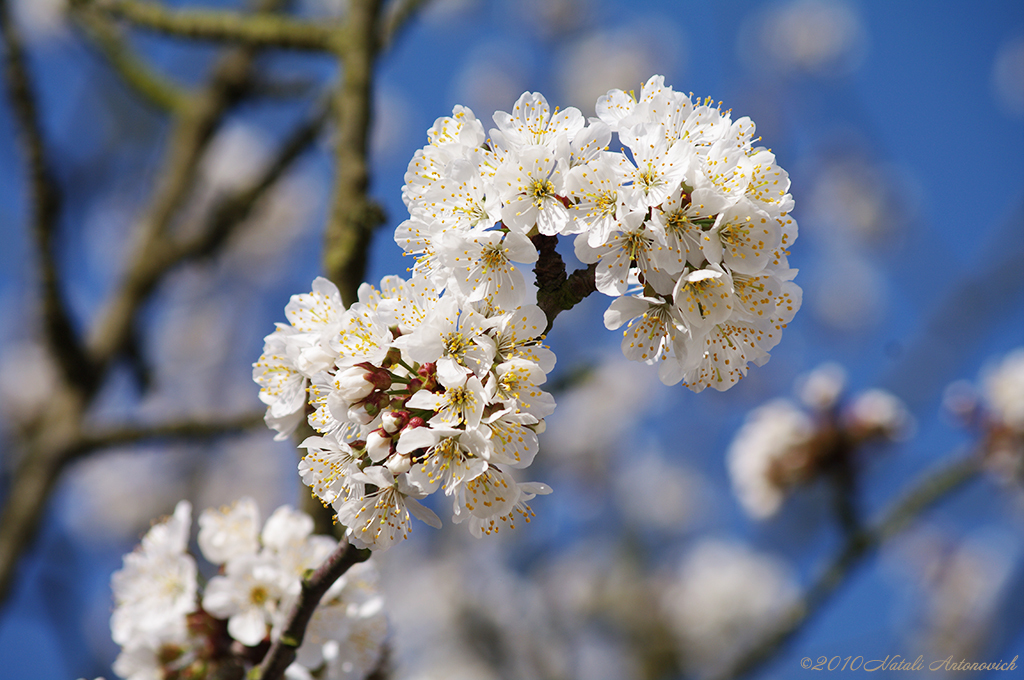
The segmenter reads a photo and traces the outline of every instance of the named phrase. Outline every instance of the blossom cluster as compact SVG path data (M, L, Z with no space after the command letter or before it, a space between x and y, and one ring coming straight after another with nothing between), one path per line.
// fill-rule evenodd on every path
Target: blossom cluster
M538 450L537 436L555 405L552 396L540 388L556 361L553 353L541 343L546 317L537 305L520 305L504 311L485 300L471 300L451 287L440 293L430 280L415 273L410 280L386 276L378 289L363 283L357 302L346 310L335 286L324 278L314 280L312 293L293 296L285 310L288 321L266 338L264 354L254 366L254 378L261 386L260 397L267 406L266 422L284 438L305 418L318 433L300 444L307 452L299 465L299 475L325 505L332 505L351 542L362 548L386 549L409 534L410 514L438 528L438 517L418 501L440 489L453 500L453 522L467 521L474 535L488 534L533 515L527 501L551 490L541 483L517 483L510 470L530 466Z
M191 505L186 501L179 502L172 516L152 526L136 550L124 556L124 567L113 574L111 582L115 603L111 621L112 638L123 648L112 669L128 680L150 680L169 677L239 677L266 652L265 642L276 639L301 591L301 580L306 570L317 568L339 543L331 537L313 534L312 518L285 505L277 509L261 528L258 508L253 500L245 497L230 507L204 510L199 519L198 545L204 557L220 570L200 589L197 561L187 549L191 530ZM376 589L376 567L368 562L355 565L327 591L312 618L295 661L285 673L295 680L316 677L334 680L353 680L366 676L378 663L387 629L382 600Z
M751 516L761 519L774 515L794 488L851 465L859 449L868 444L902 439L909 434L913 426L912 418L901 400L882 389L870 389L844 399L845 373L839 365L830 363L820 366L803 378L800 391L801 400L807 409L788 399L780 398L767 402L750 413L731 444L726 458L734 490L742 506Z
M396 229L395 241L416 260L413 270L439 289L457 290L468 302L485 301L496 308L510 310L526 301L525 278L515 265L535 263L540 255L531 237L573 235L577 259L595 266L596 290L614 298L603 320L610 330L627 325L621 347L628 359L658 365L660 379L667 384L683 382L696 392L708 386L725 391L746 374L748 362L762 366L803 299L786 256L797 235L789 179L770 150L755 145L754 124L746 117L733 120L729 111L674 91L655 75L643 85L639 97L614 89L597 101L597 117L586 120L578 108L552 109L542 94L525 92L509 112L495 112L489 135L470 109L456 105L452 116L438 119L428 133L428 144L416 153L408 167L402 194L411 216ZM607 151L616 134L622 151Z

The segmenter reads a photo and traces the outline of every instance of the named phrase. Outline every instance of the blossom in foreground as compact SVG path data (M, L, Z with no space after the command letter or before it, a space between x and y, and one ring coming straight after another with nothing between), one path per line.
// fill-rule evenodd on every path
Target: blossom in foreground
M277 638L300 593L302 577L307 570L316 568L338 546L334 538L312 534L313 523L310 517L285 505L274 512L260 530L259 512L253 499L243 498L232 506L204 511L199 518L198 543L203 556L221 569L203 587L199 586L195 559L186 551L191 528L191 505L181 500L173 516L154 525L136 551L125 556L125 566L112 576L115 606L111 621L112 637L122 648L113 668L120 677L137 680L171 677L212 677L243 672L261 659L250 650ZM376 591L376 570L371 562L355 565L328 590L308 629L296 661L287 671L288 677L316 677L345 680L365 677L378 663L387 629L382 600Z
M449 117L438 118L428 135L429 143L410 161L403 195L411 217L396 230L396 242L417 261L412 269L442 288L456 288L471 301L487 299L506 311L527 300L515 263L532 264L537 252L524 244L525 237L574 235L577 258L595 266L597 290L612 297L641 300L675 309L661 327L647 330L646 352L631 352L623 345L629 359L659 366L659 376L667 385L682 381L696 392L708 387L726 390L746 375L748 364L763 365L802 301L787 251L798 237L788 176L771 152L757 145L753 123L703 99L695 101L665 85L662 76L652 76L637 96L614 89L597 101L597 117L586 121L577 108L553 109L542 94L525 92L512 107L512 113L496 112L488 139L482 122L462 105ZM613 133L617 134L621 152L607 151ZM626 319L625 337L635 336L632 319Z
M318 277L309 293L293 296L252 371L267 409L266 422L283 439L305 418L318 435L306 439L299 474L323 503L332 506L356 546L385 549L408 536L413 516L437 527L439 519L421 500L439 490L452 501L452 521L467 521L473 535L494 533L534 516L529 501L551 489L512 474L531 465L554 400L543 388L555 358L542 341L549 320L528 294L522 266L538 262L557 236L573 236L576 257L593 267L596 290L614 298L603 320L609 329L623 329L622 351L628 359L656 366L664 384L684 383L693 390L728 389L746 375L749 364L763 365L800 306L802 294L787 259L797 235L788 175L754 136L754 124L704 100L692 101L653 75L636 96L613 89L596 103L597 117L587 121L579 109L552 107L541 93L524 93L507 112L495 112L491 132L464 105L436 121L407 167L402 195L410 216L396 228L395 241L414 261L409 278L386 276L377 288L363 283L356 302L346 310L333 283ZM614 133L623 146L619 152L607 151Z
M308 452L298 466L301 477L323 503L332 506L354 545L382 550L409 536L413 516L438 528L441 520L419 501L439 490L452 500L452 517L457 523L467 517L466 499L483 488L486 497L471 510L470 532L479 535L514 526L516 518L529 521L533 514L528 503L536 494L550 492L546 484L519 483L509 471L529 467L537 452L544 419L554 408L553 398L541 388L554 364L554 356L543 344L544 313L533 304L504 309L496 289L479 300L460 285L440 290L428 279L414 273L413 278L385 277L378 288L363 284L356 304L334 316L322 313L316 335L290 331L286 325L267 338L267 351L254 370L265 383L269 353L285 358L278 363L307 387L308 423L319 433L299 445ZM335 300L336 288L324 279L316 279L312 294L296 296L290 306L295 309L318 299ZM268 403L268 423L272 426L306 412L306 404L288 403L295 413ZM514 242L525 251L534 249L529 240L510 231L502 242ZM287 357L330 357L328 362L288 363ZM502 502L494 502L491 480L500 480Z

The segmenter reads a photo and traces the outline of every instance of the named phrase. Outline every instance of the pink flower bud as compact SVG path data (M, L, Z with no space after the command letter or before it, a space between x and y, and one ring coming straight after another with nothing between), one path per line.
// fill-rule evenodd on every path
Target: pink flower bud
M408 421L403 429L404 430L425 426L426 422L423 418L417 417L411 417Z

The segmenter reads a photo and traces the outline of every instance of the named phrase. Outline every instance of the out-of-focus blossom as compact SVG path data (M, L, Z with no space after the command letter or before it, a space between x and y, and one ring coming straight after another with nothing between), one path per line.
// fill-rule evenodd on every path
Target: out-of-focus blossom
M977 387L965 381L959 381L947 387L943 398L946 408L966 424L979 430L982 436L983 454L989 467L1006 480L1024 481L1024 346L1013 350L997 362L991 363L984 368Z
M846 386L847 375L845 370L840 364L833 362L828 362L817 367L797 380L797 391L802 402L806 406L816 411L826 411L834 407L837 403Z
M819 265L822 279L815 289L811 302L814 314L824 324L840 331L857 331L869 328L880 320L885 310L886 282L881 270L863 254L854 250L849 250L825 255Z
M896 441L909 437L913 431L913 420L902 401L889 392L879 389L871 389L854 396L850 401L843 415L844 424L856 439L867 439L875 436L885 439Z
M617 502L630 522L642 529L678 533L687 530L699 516L708 499L702 491L706 483L697 474L682 467L673 465L656 453L630 455L623 463L624 468L614 478Z
M14 16L25 32L28 39L42 46L66 35L68 31L68 0L16 0L12 3Z
M678 639L684 663L690 670L703 676L725 667L742 653L765 632L771 629L797 600L799 594L794 574L789 565L770 555L756 552L743 544L710 539L697 544L685 557L679 569L675 583L666 592L662 605Z
M1017 117L1024 116L1024 36L1017 36L1002 44L997 53L992 73L992 88L997 102L1007 114Z
M797 391L811 412L786 399L773 400L752 411L734 438L727 455L728 467L734 490L742 506L752 517L763 519L775 514L791 491L820 477L835 474L840 479L852 474L860 461L859 450L869 444L904 440L913 432L913 420L901 400L884 390L872 389L844 398L845 372L838 364L827 363L797 380Z
M987 412L996 422L1015 432L1024 434L1024 346L1008 353L999 364L988 370L983 377L983 394Z
M749 414L745 423L737 433L727 453L728 468L735 492L743 508L754 518L764 518L775 514L781 506L788 489L792 486L806 481L814 472L810 443L815 434L815 423L806 413L787 400L777 400L765 404Z
M995 632L992 627L999 608L1005 604L1012 582L1015 558L1019 556L1022 545L1014 535L984 529L978 530L962 539L955 539L932 527L920 527L905 538L886 549L883 555L883 563L901 584L910 581L917 586L909 618L911 625L902 624L915 645L931 649L941 658L951 654L957 659L985 653Z
M316 568L338 544L332 537L311 535L313 519L284 505L273 513L260 533L258 511L254 501L246 497L227 509L203 511L200 519L199 546L208 559L224 567L203 586L198 585L195 559L186 551L191 525L191 505L181 500L172 518L155 525L145 536L139 549L125 557L125 567L111 578L116 603L111 622L112 637L123 648L113 668L117 674L130 680L156 680L167 677L241 677L258 659L245 650L275 639L299 596L305 571ZM376 566L365 562L354 567L330 587L310 624L296 661L285 674L292 679L317 677L332 680L361 680L378 665L387 631L381 599L376 590Z
M687 39L685 29L674 25L670 16L640 17L621 28L585 34L565 44L557 65L558 82L563 98L570 104L577 107L586 107L613 87L626 91L637 88L657 64L672 64L677 72L685 68ZM644 33L647 40L638 42L628 37Z
M856 69L863 60L866 44L866 33L861 19L854 7L839 0L792 0L774 6L747 19L740 32L738 47L741 58L753 69L767 69L785 73L820 75L845 74Z
M42 415L42 410L49 403L58 384L59 376L47 350L40 344L26 342L4 347L0 367L0 405L3 409L3 427L10 427L16 424L25 425L35 418Z

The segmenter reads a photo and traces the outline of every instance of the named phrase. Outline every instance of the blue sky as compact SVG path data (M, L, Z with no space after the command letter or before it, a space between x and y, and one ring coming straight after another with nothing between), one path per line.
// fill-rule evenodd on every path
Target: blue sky
M493 112L476 107L503 100L506 111L521 91L542 91L553 104L569 105L584 79L627 89L660 72L675 89L721 100L737 116L750 116L791 177L801 235L790 257L805 291L804 307L767 364L725 395L666 390L646 427L668 457L699 470L728 499L722 453L746 411L772 396L788 393L795 377L827 359L845 365L853 389L882 385L907 399L918 422L918 437L866 470L865 508L878 509L911 478L965 439L938 414L942 387L955 379L974 379L986 361L1024 343L1024 268L1006 265L1024 257L1024 8L1019 1L798 3L560 0L565 15L543 15L540 0L443 1L410 26L380 63L372 191L390 216L374 243L368 272L371 281L409 266L387 232L405 218L400 192L405 167L433 120L464 102L484 121ZM100 594L131 541L100 545L78 542L60 509L50 513L40 545L25 563L16 594L0 615L0 678L71 678L110 672L95 657L77 613ZM130 216L137 187L118 170L149 180L155 166L152 149L131 144L163 129L154 115L125 104L119 118L96 117L100 64L67 34L44 35L29 45L51 145L68 163L60 178L77 181L111 136L126 138L98 173L98 189L127 195L122 212ZM893 635L892 590L882 567L865 566L822 616L762 677L793 677L800 656L883 653ZM0 351L23 336L32 282L21 174L9 109L0 104L0 309ZM550 339L563 371L617 350L618 336L599 325L604 301L592 301L560 318ZM980 484L940 508L935 521L956 536L982 529L1011 535L1021 517ZM326 209L322 197L307 217L311 230L299 241L253 325L270 330L289 295L301 291L318 272L318 225ZM79 319L90 316L111 280L109 272L79 256L93 233L69 218L64 225L69 246L63 257L76 281L72 297ZM149 58L184 81L196 79L211 52L143 35L137 43ZM783 540L780 550L808 574L836 538L819 527L804 544ZM753 525L735 506L715 526L767 548L780 539L780 529ZM240 112L239 118L276 135L296 116L294 108L278 105ZM311 73L329 79L332 65L321 57L285 55L271 68L281 74ZM795 27L785 22L820 7L838 11L845 22ZM995 655L1024 652L1020 614L996 646ZM324 148L303 163L303 176L324 183L331 167ZM232 340L249 353L237 362L240 374L258 355L262 334ZM1007 541L1020 593L1022 543L1018 536ZM572 514L572 492L551 506L553 518ZM959 306L948 303L969 281L978 290ZM96 207L87 192L71 199L69 209ZM594 524L582 519L554 532L593 531ZM781 43L765 26L794 31ZM671 427L654 425L664 413L678 414ZM621 55L601 62L593 54ZM832 41L815 41L832 29ZM628 73L632 84L614 81Z

